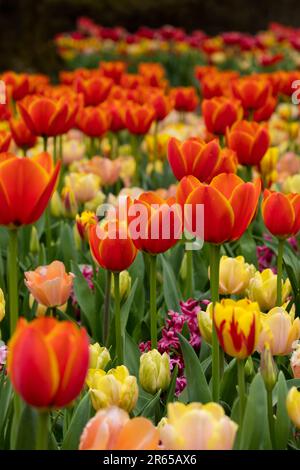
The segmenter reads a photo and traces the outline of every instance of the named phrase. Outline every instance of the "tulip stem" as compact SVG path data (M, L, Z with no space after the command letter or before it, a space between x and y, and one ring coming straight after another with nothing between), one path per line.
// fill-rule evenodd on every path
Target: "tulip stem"
M285 241L280 239L278 243L277 267L277 298L276 305L281 307L282 303L282 281L283 261L284 242Z
M61 135L60 134L58 138L59 140L59 159L62 160L63 158L63 136Z
M193 251L191 250L186 250L186 299L188 299L192 297L193 293Z
M240 426L242 425L244 413L245 405L245 377L244 364L244 360L242 359L237 359L237 365L238 379L239 399L239 422Z
M16 328L18 317L18 233L17 229L13 229L9 231L9 234L8 259L7 257L8 264L7 268L8 276L9 300L10 322L10 334L12 335Z
M48 449L48 445L49 423L49 413L47 412L38 412L37 432L36 437L36 450L46 450Z
M43 138L43 148L44 152L47 152L48 144L48 138L49 137L45 136Z
M55 165L57 161L57 138L55 135L53 138L53 159Z
M252 166L250 165L246 165L245 168L245 181L248 182L252 182Z
M158 121L155 121L154 124L154 132L153 136L154 142L154 154L155 162L158 158L158 125L159 125Z
M111 286L111 284L112 272L108 270L106 272L106 283L105 290L104 307L103 328L103 335L104 343L107 347L107 343L109 334L109 330L110 308Z
M220 245L210 244L210 279L211 299L213 303L212 336L212 389L213 401L218 402L219 398L220 376L220 348L214 321L214 307L216 303L219 299L219 274L220 252Z
M116 350L117 364L119 365L123 364L124 359L123 342L123 337L121 324L120 305L120 291L119 280L120 272L114 272L114 289L115 311L115 323L116 345Z
M151 345L152 349L157 349L157 321L156 298L156 259L157 259L156 255L149 255L150 265L150 314L151 336Z
M275 447L275 432L274 421L273 408L272 395L272 391L267 390L267 401L268 415L269 427L271 443L273 448Z

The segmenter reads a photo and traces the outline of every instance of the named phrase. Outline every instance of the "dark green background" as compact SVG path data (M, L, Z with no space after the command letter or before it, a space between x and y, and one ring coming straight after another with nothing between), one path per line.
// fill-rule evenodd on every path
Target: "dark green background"
M226 30L236 30L252 32L266 28L269 21L278 21L300 27L300 2L295 0L284 0L280 1L262 0L243 1L239 0L208 0L204 1L198 0L0 0L0 70L12 68L18 70L39 70L47 73L61 65L57 57L51 40L56 33L74 29L77 16L89 16L100 23L107 26L121 25L133 31L143 24L156 27L166 23L185 27L188 31L194 29L200 28L212 34Z

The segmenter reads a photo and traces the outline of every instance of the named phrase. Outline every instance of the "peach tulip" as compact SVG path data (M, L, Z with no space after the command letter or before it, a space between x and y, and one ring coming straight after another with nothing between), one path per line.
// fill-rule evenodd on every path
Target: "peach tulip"
M112 407L98 411L96 415L88 422L81 436L79 450L154 450L158 449L159 433L150 420L143 417L137 417L130 419L128 413L117 407Z
M53 307L60 306L66 303L71 293L74 275L71 273L67 274L63 263L59 261L53 261L50 265L38 267L35 271L31 271L25 272L25 284L37 302L47 307Z

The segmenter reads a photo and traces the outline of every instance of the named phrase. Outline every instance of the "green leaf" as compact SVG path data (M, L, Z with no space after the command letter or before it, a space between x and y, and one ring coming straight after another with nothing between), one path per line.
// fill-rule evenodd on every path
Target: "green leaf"
M231 407L236 396L236 392L237 370L237 363L236 359L233 359L226 368L223 376L221 382L220 391L220 395L223 401L225 401Z
M125 330L125 354L124 363L127 367L132 375L135 375L137 378L139 374L140 357L140 353L139 349L137 345L128 333Z
M250 386L242 428L238 431L240 432L239 447L242 450L255 450L270 449L271 445L270 441L267 410L267 397L264 383L260 373L258 373L254 378Z
M19 423L16 442L16 450L34 450L36 446L36 429L37 425L38 413L35 409L25 404L21 416Z
M93 334L96 328L96 323L95 302L94 295L88 284L86 280L82 274L77 264L71 261L71 271L75 274L74 285L74 291L79 305L82 312L85 323L89 326L90 330L91 330Z
M64 223L61 228L59 241L60 241L59 251L61 255L67 270L71 269L70 268L70 260L74 260L77 261L77 251L74 238L73 232L70 226L66 223Z
M285 449L289 438L290 428L290 422L287 411L286 404L286 399L288 391L287 385L282 371L281 370L278 377L277 396L277 406L275 426L275 433L276 449Z
M141 416L143 416L149 418L149 419L154 418L155 414L156 408L160 401L161 390L158 390L158 391L151 400L146 403L145 407L141 410L140 415Z
M179 303L181 297L179 291L174 273L169 263L162 254L160 257L163 269L163 278L164 280L163 285L163 289L165 301L168 309L170 310L179 311L180 308Z
M180 342L184 360L185 368L185 373L187 380L187 385L188 397L190 402L197 401L202 403L206 403L212 401L211 393L208 385L203 371L202 366L194 350L187 340L180 333L178 335Z
M7 376L3 373L1 373L0 376L0 402L1 406L0 421L0 436L6 423L6 419L8 411L12 398L12 387L10 382Z
M92 413L92 409L91 404L89 393L87 393L82 399L79 403L73 415L71 422L64 439L62 445L62 450L78 450L79 445L80 437L86 424L91 417Z
M174 401L175 395L176 385L176 381L178 374L178 365L176 364L174 369L172 373L170 384L167 392L166 403L166 405L171 402Z
M126 328L127 323L130 311L134 298L138 283L138 279L136 279L125 302L122 307L121 312L121 324L122 330L125 330Z

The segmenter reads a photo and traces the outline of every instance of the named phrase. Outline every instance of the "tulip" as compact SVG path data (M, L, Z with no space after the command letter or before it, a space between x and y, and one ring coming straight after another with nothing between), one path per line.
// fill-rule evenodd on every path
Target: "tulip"
M142 135L146 134L149 130L152 123L155 117L155 111L153 107L149 104L139 105L133 102L128 104L126 110L125 119L125 123L127 128L130 133L137 135Z
M245 382L244 359L251 355L254 351L257 345L258 340L261 327L260 318L260 311L257 303L253 303L246 299L236 301L229 299L225 299L215 304L213 310L213 320L220 344L223 350L229 355L237 358L238 385L239 387L239 421L242 425L245 406Z
M251 111L255 110L264 106L268 98L271 93L271 87L270 83L266 80L262 79L258 79L258 77L250 77L252 76L240 78L232 82L232 87L234 96L241 101L243 108Z
M30 252L35 254L40 252L40 248L39 236L36 227L33 225L31 229L30 244Z
M161 91L157 91L149 94L151 95L147 97L147 101L152 105L155 111L155 120L157 121L161 121L170 113L173 108L173 101L171 97L166 95Z
M276 303L277 275L273 273L271 269L266 269L261 272L257 271L252 279L250 280L249 285L248 292L247 292L249 299L258 303L262 311L267 311L275 307ZM289 295L291 290L291 284L288 278L285 282L281 281L282 287L282 301L285 302Z
M159 389L160 390L164 391L168 389L170 382L171 378L170 367L170 362L168 354L166 352L161 355L156 349L152 349L152 350L148 352L141 355L140 359L139 380L142 387L146 392L153 394L157 393Z
M268 121L274 112L276 108L277 102L277 98L271 95L267 98L267 100L263 106L255 110L253 114L253 120L257 122Z
M67 274L63 263L59 261L53 261L50 265L38 267L35 271L29 271L25 272L25 284L37 302L49 308L61 306L66 303L71 293L73 285L73 280L75 276L71 273Z
M18 74L14 72L10 71L2 75L2 77L1 77L5 84L7 88L11 89L12 98L16 101L20 100L26 96L29 92L29 76L26 74Z
M81 215L77 214L76 217L76 224L77 230L82 240L88 240L89 228L92 224L93 225L97 224L98 220L95 213L91 211L85 211L81 213Z
M298 344L290 359L290 363L294 378L299 380L300 376L300 349L299 344Z
M173 172L177 180L181 180L184 176L193 175L201 181L206 182L210 181L213 174L220 163L220 148L216 140L206 143L202 139L194 138L190 138L181 143L177 138L171 137L168 144L168 159Z
M96 175L91 173L87 174L76 173L70 172L65 178L65 183L66 187L70 189L74 194L76 202L79 203L84 203L93 199L96 195L100 187L100 178Z
M120 272L119 284L120 292L120 299L121 301L125 299L128 295L131 289L131 277L128 271L126 270ZM111 294L114 299L115 286L114 285L114 278L112 278L111 287Z
M152 87L159 87L162 85L164 81L165 71L163 67L160 63L153 63L147 62L145 63L140 63L138 67L138 71L139 73L144 79L147 84Z
M172 89L170 95L174 102L174 106L177 111L182 112L193 112L196 108L198 104L198 98L194 87L178 87Z
M35 95L31 95L26 97L18 103L20 113L27 127L28 127L32 134L46 138L50 136L56 136L64 133L69 111L68 108L68 101L64 98L56 99Z
M120 131L126 128L125 119L125 115L126 111L124 108L126 101L125 104L123 100L116 100L108 101L106 103L107 109L109 110L111 117L110 130L115 133ZM105 103L102 105L105 106Z
M236 152L240 164L245 165L258 165L264 156L269 146L270 137L268 132L264 125L260 125L256 122L238 121L230 129L227 129L226 138L228 147Z
M276 384L278 375L278 371L270 350L269 344L267 342L261 352L260 372L264 381L267 392L272 392Z
M247 299L243 299L238 301L234 301L230 299L225 299L215 305L213 316L220 344L225 352L231 356L243 359L251 355L254 351L258 343L259 335L261 328L261 324L259 307L256 302L252 302Z
M7 367L9 376L14 388L29 405L39 408L61 408L70 404L78 395L83 387L88 367L89 356L88 345L88 336L84 329L80 329L71 322L60 322L51 317L41 317L29 323L23 318L19 320L17 328L8 345L9 350Z
M34 146L35 146L37 139L36 135L33 134L22 119L11 119L10 122L10 127L12 136L14 141L18 147L24 149L25 153L27 151L26 150Z
M9 148L11 141L11 134L8 132L4 131L0 131L0 153L7 152Z
M197 182L196 178L189 176L182 179L178 185L176 197L179 204L191 204L192 210L192 217L185 217L185 223L187 230L191 231L194 226L197 204L204 204L204 218L205 222L204 231L204 241L216 244L220 244L225 242L239 239L251 223L256 212L259 198L261 185L259 179L252 183L246 183L235 174L220 174L212 179L211 183L207 185ZM202 227L195 226L195 234L201 238L202 234Z
M208 182L214 177L222 173L237 173L238 161L236 153L236 152L228 148L221 148L219 156L219 161L213 172L212 172L210 180Z
M77 118L77 124L79 128L83 133L92 138L96 137L100 137L104 135L109 129L111 121L111 117L109 111L106 107L102 106L96 107L86 107L81 110Z
M100 64L100 73L101 73L106 77L111 79L117 84L119 84L122 76L126 71L127 65L125 62L119 61L106 62L102 61Z
M242 119L243 114L243 110L239 101L231 99L222 96L220 97L215 97L208 100L203 100L202 105L202 112L204 120L206 126L208 131L214 134L224 135L227 128L232 126L234 122Z
M300 193L300 174L294 174L296 175L288 176L288 178L283 182L283 186L282 188L284 193Z
M128 231L127 223L123 221L113 220L104 221L101 225L91 225L89 231L89 240L92 256L99 265L108 270L114 274L115 321L116 349L117 360L120 365L123 361L124 351L124 332L122 329L120 311L120 272L126 270L133 262L137 254L137 250L130 237ZM108 307L106 307L103 321L103 330L107 339L108 327ZM111 290L107 281L107 293Z
M1 288L0 290L0 322L2 321L5 315L5 299L4 294Z
M284 194L277 192L272 192L268 190L264 190L264 197L262 205L262 213L265 225L271 233L274 236L285 239L295 235L300 231L300 194Z
M287 410L289 417L295 426L296 428L300 428L300 393L294 385L289 391L287 397L286 402Z
M160 429L160 437L164 448L170 450L231 450L233 446L238 425L233 422L230 418L226 416L222 407L215 403L209 403L205 404L197 403L191 403L187 405L179 402L168 404L168 414L166 424L162 425Z
M208 306L206 311L200 311L197 315L198 325L200 332L201 336L208 344L212 344L212 317L213 305L212 303Z
M151 421L143 417L137 417L130 419L128 414L123 410L114 406L107 409L101 410L88 422L83 431L80 440L79 450L154 450L158 449L159 437L159 433Z
M89 391L93 407L97 411L102 408L115 405L130 413L135 407L138 397L138 387L136 377L131 375L126 367L122 365L108 371L107 373L100 369L89 369L86 381L89 388Z
M255 273L255 269L254 265L249 265L247 262L246 264L243 256L238 256L235 258L231 258L226 256L222 256L220 262L220 272L219 289L219 293L223 295L236 295L243 294L248 287L250 280Z
M97 343L93 343L95 344L89 346L89 368L92 369L105 369L108 364L111 360L110 354L107 348L106 347L102 347Z
M78 93L82 93L84 98L84 106L97 106L101 103L106 100L111 89L113 84L112 80L108 78L99 76L94 76L86 79L79 77L75 80L74 85L75 91Z
M289 355L293 349L293 343L300 339L300 320L298 317L294 320L294 313L288 313L283 307L275 307L266 314L261 315L262 330L259 337L257 348L258 352L262 353L265 344L268 344L271 352L273 356Z
M264 182L264 186L267 187L271 186L273 182L277 181L278 174L277 169L277 165L279 157L279 151L278 147L270 147L260 162L259 167L260 172L262 176Z

